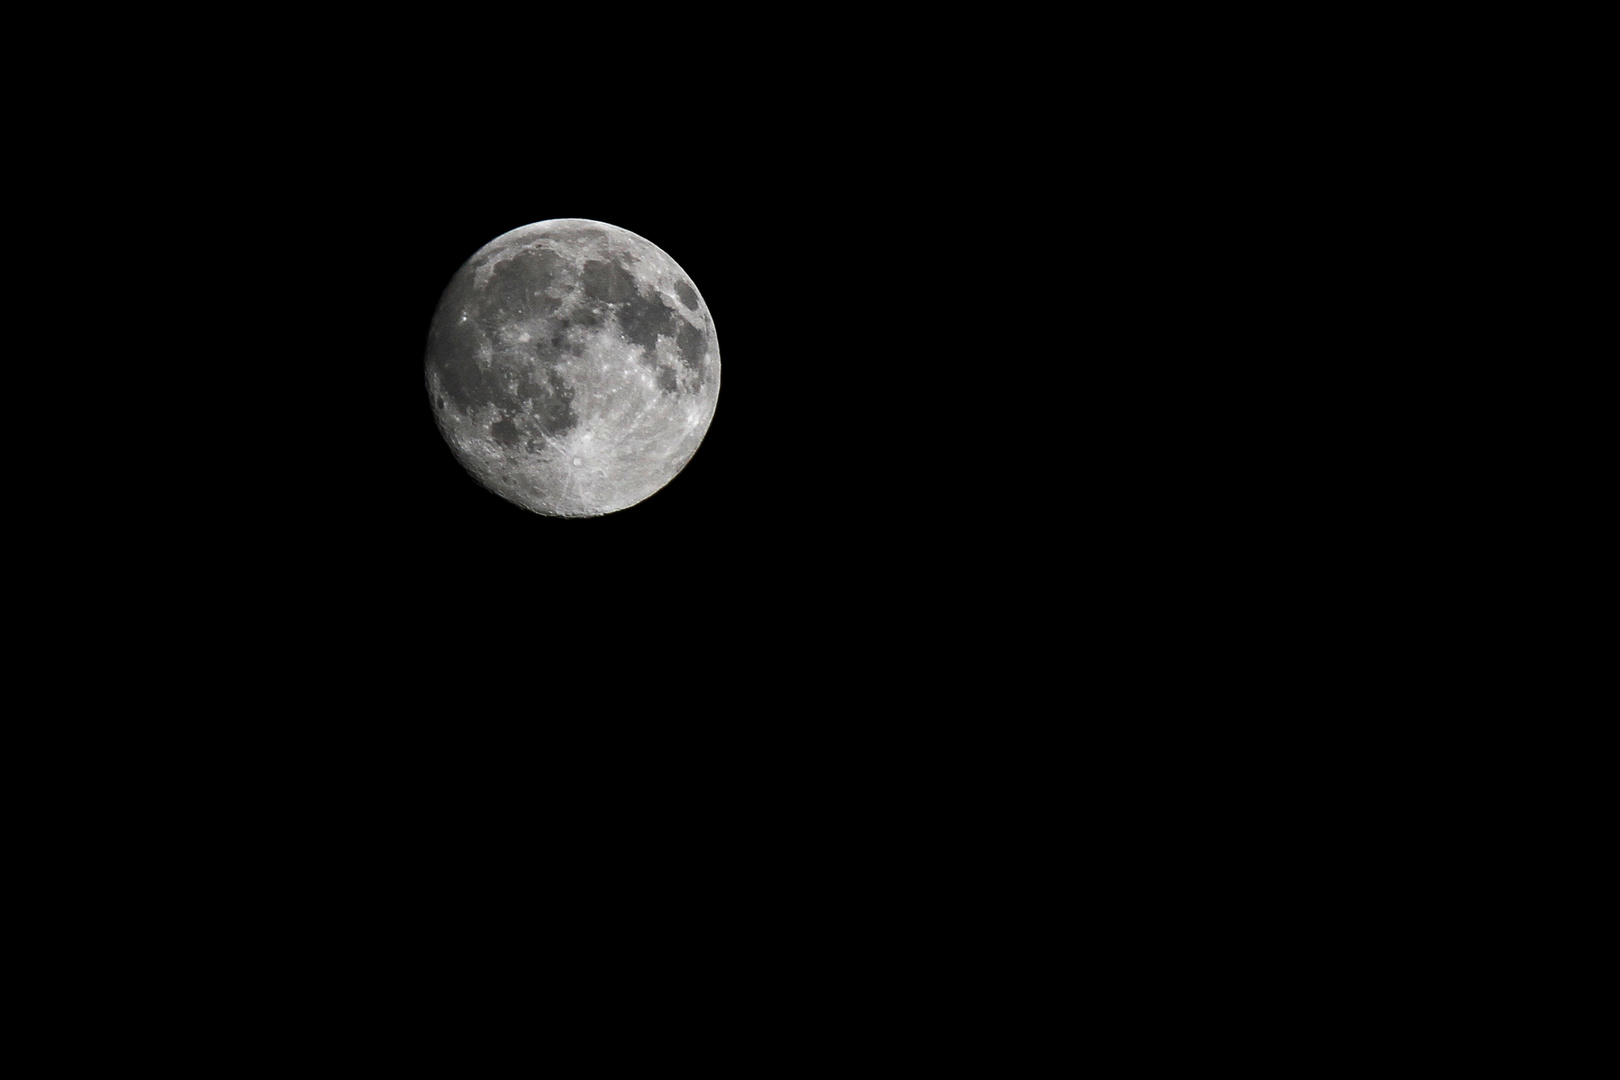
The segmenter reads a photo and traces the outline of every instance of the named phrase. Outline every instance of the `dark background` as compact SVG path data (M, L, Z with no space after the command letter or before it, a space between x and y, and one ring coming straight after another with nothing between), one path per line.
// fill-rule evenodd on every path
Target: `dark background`
M1199 72L1173 82L1175 64L1094 64L1119 41L1037 25L915 26L752 27L731 47L694 21L638 52L606 11L584 33L489 23L470 11L401 41L388 23L336 40L326 26L295 26L247 65L237 48L207 47L208 70L177 66L165 98L135 98L104 141L59 129L97 159L71 175L134 224L107 268L70 244L75 284L151 277L125 322L86 302L50 328L141 378L158 407L131 406L141 437L100 446L84 477L134 476L131 504L78 534L90 551L63 576L97 575L82 602L54 601L71 661L51 700L66 703L84 685L109 696L84 727L63 726L72 774L115 777L119 820L159 799L211 835L195 864L212 872L217 851L256 855L255 834L362 878L393 858L406 870L393 898L444 894L496 867L520 876L574 845L599 862L641 862L644 848L694 868L694 847L754 879L742 902L803 893L804 865L824 858L871 881L935 857L946 871L935 897L1057 866L1084 840L1042 835L1085 815L1087 832L1118 839L1215 758L1266 759L1219 717L1261 695L1294 709L1288 684L1321 650L1306 628L1322 607L1314 583L1342 566L1307 562L1318 525L1294 508L1323 478L1270 479L1300 446L1259 426L1279 385L1258 363L1271 335L1295 361L1338 325L1291 338L1272 284L1246 279L1249 261L1312 286L1286 252L1258 251L1248 206L1305 183L1290 128L1265 134L1290 171L1256 168ZM701 289L714 317L724 374L717 412L701 449L675 481L636 508L586 521L547 520L509 505L466 477L433 426L421 377L426 332L441 290L469 255L507 229L559 215L596 218L637 232L670 253ZM1283 222L1303 244L1334 205ZM1318 408L1294 391L1285 414L1312 424ZM1160 57L1165 34L1154 27L1141 51ZM1254 586L1282 578L1279 603Z
M392 665L448 653L509 651L547 669L585 663L662 682L718 662L740 669L785 666L804 689L918 654L918 642L979 619L1051 537L1029 521L1060 495L1048 487L1026 498L1026 456L1024 437L1051 429L1012 421L1067 369L1076 339L1045 340L1037 379L1019 339L1075 301L1076 288L1037 270L1063 248L1072 208L1038 202L1056 183L1053 142L1032 143L1014 112L974 100L968 84L939 85L923 97L892 84L884 68L771 70L767 63L649 91L633 80L597 86L586 64L573 95L551 112L515 107L511 83L448 79L454 90L336 94L333 107L272 129L274 141L229 170L262 196L272 250L255 304L265 352L286 377L253 407L266 440L252 451L262 490L225 517L243 524L241 581L291 637L337 651L365 647ZM421 376L427 329L442 290L465 259L503 231L556 216L598 219L631 230L665 249L699 286L714 318L723 368L718 412L696 456L668 486L635 508L575 522L538 517L482 489L461 470L433 425Z
M777 18L723 49L703 25L555 26L467 20L386 26L274 26L240 48L201 48L50 133L91 160L37 154L46 182L86 192L65 272L87 282L60 324L163 407L122 407L142 429L115 453L143 448L125 514L143 536L113 578L215 605L190 631L291 650L365 650L409 666L431 647L526 648L577 632L586 656L671 655L673 642L736 642L731 667L837 646L964 671L945 657L1019 656L1040 623L1106 607L1116 618L1099 635L1128 642L1133 619L1224 580L1233 554L1269 561L1313 526L1294 518L1257 531L1254 490L1280 515L1320 478L1280 476L1333 395L1304 393L1303 380L1332 365L1294 363L1323 333L1334 348L1355 320L1299 317L1329 295L1300 252L1339 249L1323 222L1345 222L1351 201L1312 199L1312 179L1338 168L1302 146L1321 107L1275 116L1293 77L1259 70L1243 81L1191 24L1065 35L1011 20L868 24ZM699 285L714 316L723 369L718 411L697 456L663 491L627 511L579 522L538 518L484 491L463 474L433 427L421 379L425 334L442 289L468 255L505 230L559 215L595 218L632 230L669 252ZM126 318L101 316L103 284L139 277ZM123 239L110 265L77 262L112 217ZM158 362L129 364L132 342Z
M749 78L590 97L541 111L495 86L446 78L387 81L250 112L243 123L195 128L198 171L184 177L209 258L177 246L186 266L185 319L164 330L198 351L184 421L163 432L172 508L135 507L142 552L119 571L138 585L115 624L143 658L121 686L178 714L242 718L202 733L190 722L160 742L179 759L208 748L224 774L319 771L344 788L400 787L434 811L483 806L535 790L621 789L638 776L679 779L719 769L758 792L859 740L861 770L885 768L969 681L993 678L1004 707L1029 684L1005 686L979 643L1005 593L1007 538L1024 532L979 475L995 380L962 286L985 272L959 253L963 179L929 165L955 145L960 125L930 135L868 111L872 98L805 85L773 104ZM713 317L723 367L717 411L698 453L664 489L631 509L583 521L543 518L482 489L458 465L434 425L422 376L428 327L445 285L473 252L509 229L554 217L595 218L638 233L670 254L700 289ZM948 754L956 736L936 729L928 752Z
M251 66L220 50L143 108L175 150L160 152L133 112L120 127L140 136L109 162L155 161L158 202L131 213L179 263L170 318L142 336L197 356L182 390L194 403L156 474L182 504L171 518L137 506L131 518L156 533L165 571L142 580L208 605L186 628L249 666L268 661L333 700L485 702L494 717L526 715L533 702L704 685L760 709L804 701L926 713L946 705L1017 710L1040 675L1105 665L1164 632L1205 639L1230 605L1202 595L1242 583L1223 567L1236 545L1262 560L1296 539L1287 531L1255 535L1237 491L1256 474L1229 447L1285 461L1230 404L1235 393L1258 407L1277 384L1259 369L1278 294L1244 280L1257 245L1243 197L1269 198L1289 177L1255 168L1232 130L1242 113L1202 94L1196 68L1176 84L1148 65L1095 62L1115 44L1105 34L1066 40L1039 26L787 26L722 51L697 27L671 28L667 41L490 25L422 26L403 38L298 31L282 62L267 50ZM717 414L696 456L668 486L636 507L581 522L535 516L478 487L458 466L433 425L421 376L427 329L443 288L466 258L501 232L550 217L593 217L636 232L670 253L700 288L714 317L723 371Z
M1241 559L1270 561L1299 545L1309 521L1258 531L1252 489L1285 514L1296 491L1268 478L1298 456L1251 414L1311 424L1316 406L1271 411L1267 399L1301 376L1266 355L1312 347L1284 318L1315 282L1255 224L1264 210L1303 245L1333 208L1292 211L1281 198L1318 166L1298 156L1286 126L1265 133L1284 168L1268 166L1239 130L1260 108L1202 91L1227 82L1221 61L1149 64L1164 35L1059 37L1040 26L796 26L778 20L770 34L719 50L698 27L669 27L666 40L467 23L344 36L295 27L285 53L214 53L113 125L129 139L105 144L108 164L151 163L153 203L128 209L176 271L154 275L165 305L140 305L140 336L196 363L160 388L192 402L145 473L176 495L172 515L132 506L164 569L131 573L147 587L207 602L186 630L242 658L407 702L431 687L451 699L517 702L645 686L653 693L717 672L734 695L762 682L780 697L927 711L973 686L984 709L1015 708L1037 672L1155 661L1140 641L1218 639ZM427 329L444 286L472 252L507 230L552 217L596 218L633 231L669 252L700 288L714 317L723 370L717 414L696 456L667 487L636 507L583 522L540 518L482 489L460 469L433 425L421 375ZM1281 88L1257 78L1255 102Z

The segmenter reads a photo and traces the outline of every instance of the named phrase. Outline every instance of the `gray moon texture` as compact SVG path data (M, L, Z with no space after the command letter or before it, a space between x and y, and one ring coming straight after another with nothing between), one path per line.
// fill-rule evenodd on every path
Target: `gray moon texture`
M507 232L482 247L455 273L434 314L426 349L425 379L436 424L457 460L483 487L528 510L554 517L588 517L633 507L666 486L692 459L715 414L720 384L720 359L712 318L696 286L668 254L635 233L595 220L567 218L542 221Z

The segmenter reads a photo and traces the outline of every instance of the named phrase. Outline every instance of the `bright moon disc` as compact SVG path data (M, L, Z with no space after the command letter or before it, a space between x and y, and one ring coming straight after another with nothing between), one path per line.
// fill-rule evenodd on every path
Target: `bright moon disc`
M457 460L481 484L515 504L541 514L565 517L600 516L632 506L663 488L692 459L714 416L720 384L720 359L711 315L692 281L666 253L642 237L612 225L584 219L553 219L514 229L485 244L452 278L433 317L426 354L426 384L436 422Z

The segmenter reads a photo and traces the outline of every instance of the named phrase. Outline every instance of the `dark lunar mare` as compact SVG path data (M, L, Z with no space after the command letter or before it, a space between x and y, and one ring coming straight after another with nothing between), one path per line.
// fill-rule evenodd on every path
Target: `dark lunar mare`
M697 378L697 384L700 385L707 343L706 333L682 319L676 336L677 346L683 361L694 373Z
M518 399L512 394L498 370L485 371L479 361L480 332L459 330L441 335L432 352L431 361L444 393L462 414L468 414L475 408L492 405L508 413L518 409Z
M655 350L659 335L674 336L677 322L684 322L676 311L656 297L651 298L638 292L635 300L619 310L618 315L619 324L628 341L645 349L645 356L650 358Z
M545 294L553 284L567 286L572 275L561 256L547 248L526 248L492 268L483 289L474 288L476 267L466 267L448 286L429 332L429 367L437 373L444 395L464 416L481 407L493 407L502 414L489 428L492 438L510 448L523 441L523 428L533 427L548 437L560 435L579 423L572 404L574 393L554 367L557 360L568 352L569 343L561 332L549 341L525 347L499 347L484 328L553 316L563 301ZM585 310L569 321L589 326L602 324L603 318ZM485 369L478 356L486 349L492 353L491 365ZM523 403L529 404L529 417L523 417Z
M615 260L611 261L586 260L581 273L581 281L586 295L596 300L611 303L622 303L638 296L636 278Z
M487 283L482 292L480 310L485 324L493 326L507 324L535 316L548 316L561 306L561 300L544 294L555 280L561 261L555 252L545 249L528 249L497 265L491 272Z
M512 419L507 417L492 424L490 428L491 435L498 443L509 448L515 447L520 438L518 430Z
M699 306L697 293L685 279L677 279L674 286L678 298L686 307L694 311L698 310Z
M669 393L675 393L677 373L657 358L656 349L659 337L673 338L682 361L692 373L692 386L694 390L702 387L704 380L703 362L707 345L705 333L690 323L658 294L643 292L638 289L632 299L617 310L618 323L628 342L642 347L641 362L656 372L659 387Z

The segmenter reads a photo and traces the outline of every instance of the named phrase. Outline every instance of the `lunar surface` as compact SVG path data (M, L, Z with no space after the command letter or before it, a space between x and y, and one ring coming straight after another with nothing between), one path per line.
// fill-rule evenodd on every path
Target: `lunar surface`
M426 384L436 422L456 458L479 483L519 506L549 516L584 517L610 513L638 504L668 484L693 457L714 416L720 383L720 360L711 314L693 282L666 253L636 233L588 219L553 219L521 227L493 239L470 258L450 281L432 321L426 354Z

